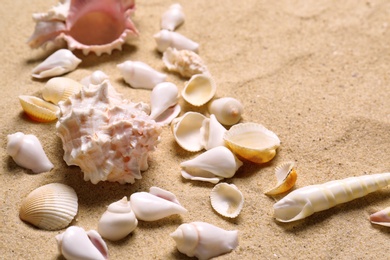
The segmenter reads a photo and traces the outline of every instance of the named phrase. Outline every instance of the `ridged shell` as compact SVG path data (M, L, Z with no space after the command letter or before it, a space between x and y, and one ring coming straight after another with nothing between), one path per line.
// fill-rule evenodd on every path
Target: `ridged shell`
M21 219L41 229L48 230L58 230L67 227L71 222L77 213L78 207L78 200L76 192L69 186L59 183L52 183L40 187L31 192L22 202L19 213L20 219Z
M217 119L221 124L228 125L233 125L240 121L242 113L243 113L243 106L240 101L234 98L230 97L222 97L224 98L219 98L212 101L210 103L208 106L209 113L215 115Z
M196 74L191 77L189 81L185 83L184 89L182 91L182 96L186 101L192 105L197 106L201 106L205 104L213 98L215 94L217 89L216 84L211 75L207 74Z
M223 216L230 218L234 218L238 216L242 209L244 204L244 198L240 190L233 184L223 183L219 183L212 189L210 197L212 208L217 212Z
M49 122L53 121L57 119L56 114L59 110L59 109L60 108L55 105L37 97L24 95L20 95L19 98L20 103L25 113L33 120L39 122Z
M293 162L286 162L279 165L275 168L275 174L277 179L277 183L275 187L268 191L264 193L267 195L277 195L286 192L292 188L294 186L297 179L297 174L295 168L294 169L295 163Z
M280 141L276 134L264 127L263 125L255 123L241 123L231 127L224 135L224 139L230 149L236 154L252 162L259 163L264 163L269 161L273 159L276 154L276 150L280 145Z
M54 77L47 81L43 90L42 91L42 97L47 101L57 104L61 101L65 100L70 96L80 91L83 85L76 81L69 78L61 77Z

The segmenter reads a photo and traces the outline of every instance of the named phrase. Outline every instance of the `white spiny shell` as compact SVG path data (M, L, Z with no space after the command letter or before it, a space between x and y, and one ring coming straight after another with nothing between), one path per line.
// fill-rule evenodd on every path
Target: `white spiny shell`
M208 107L209 111L210 114L214 114L219 122L222 124L227 125L233 125L239 122L241 118L241 116L243 112L243 106L240 101L234 98L230 97L222 97L224 98L219 98L212 101L210 103Z
M170 6L168 10L164 12L161 18L161 29L165 29L168 30L173 31L184 22L185 18L184 11L183 13L182 7L179 3L175 3Z
M212 189L210 197L212 207L216 211L223 216L230 218L234 218L238 216L242 209L244 204L244 198L240 190L233 184L223 183L219 183Z
M203 147L207 150L219 146L224 146L224 141L223 137L226 131L227 131L217 120L215 116L216 115L211 114L209 118L203 120L202 126L200 130L201 132L201 143Z
M236 154L252 162L259 163L264 163L269 161L274 158L276 154L276 150L280 145L280 141L276 134L263 126L263 125L255 123L241 123L232 126L224 135L224 139L230 149Z
M50 171L54 167L48 158L45 153L40 142L36 136L30 134L26 135L21 132L17 132L7 136L7 152L19 166L32 170L34 173L38 173Z
M192 222L180 225L170 236L175 240L178 250L182 253L190 257L196 257L201 260L206 260L230 252L238 246L238 231L234 230L232 231L228 231L211 224L204 222Z
M274 216L278 221L285 222L289 222L299 220L307 217L316 212L322 211L343 203L362 197L370 193L378 190L389 185L390 183L390 173L383 173L379 174L365 175L357 177L350 177L345 179L332 181L321 184L307 186L293 191L276 203L274 205Z
M89 88L83 87L81 91L64 101L59 103L60 109L56 126L58 135L62 141L64 152L64 160L69 165L78 165L84 173L84 180L89 180L95 184L101 181L109 181L123 183L134 183L135 179L141 179L141 171L145 171L148 167L148 158L149 152L154 151L159 140L159 136L162 130L161 126L149 117L145 112L149 108L143 103L133 103L125 99L110 85L109 81L105 80L101 85L90 85Z
M161 219L169 216L175 214L180 214L187 213L187 210L182 206L180 204L176 197L173 193L157 187L151 187L149 193L145 192L138 192L134 193L130 196L130 200L131 206L137 218L137 219L145 221L153 221Z
M223 146L218 146L207 151L199 155L193 159L183 162L179 165L182 167L181 173L184 178L192 180L207 181L213 183L218 183L221 179L226 178L232 178L238 169L243 163L235 157L233 153L227 148Z
M166 79L166 74L159 72L151 67L145 63L138 61L127 61L117 65L125 81L132 87L138 89L138 88L147 89L152 89L159 83L163 83Z
M109 78L109 76L102 71L98 70L96 70L90 75L84 78L80 81L81 84L87 87L91 84L98 85L102 84L104 80L108 80Z
M32 16L34 21L48 21L52 20L65 21L69 11L70 5L71 0L61 0L57 4L57 5L52 7L47 13L34 13Z
M170 31L164 29L154 35L154 38L156 42L157 46L157 50L163 53L168 47L171 47L180 50L186 49L194 52L198 52L199 46L199 44L179 33Z
M107 209L103 214L98 223L98 231L100 235L104 238L114 241L120 240L130 234L137 226L138 222L133 211L132 211L130 203L125 195L123 199L116 202L110 204Z
M197 106L201 106L205 104L213 98L215 94L217 89L216 84L211 75L207 74L197 74L192 76L188 82L186 82L184 87L182 91L182 96L186 101L192 105Z
M76 57L72 52L66 49L60 49L52 54L41 63L32 70L32 76L36 78L44 78L58 76L74 70L75 70L77 66L81 63L81 60Z
M286 162L279 165L275 168L275 174L277 179L277 183L275 187L264 193L267 195L277 195L285 192L289 190L294 186L297 179L297 174L295 168L295 163L293 162Z
M383 226L390 227L390 207L388 207L386 208L381 210L370 215L370 221L371 223Z
M61 77L55 77L50 79L49 79L45 85L44 89L42 91L42 97L47 101L57 104L61 101L65 100L70 96L80 91L82 87L82 85L76 81L69 78Z
M197 112L187 112L179 118L176 118L172 121L171 128L175 139L178 144L184 149L188 151L195 152L199 151L203 149L202 141L202 134L201 130L203 123L206 118L204 115Z
M94 230L85 231L82 227L72 226L67 228L65 232L60 234L55 237L57 241L59 252L68 260L108 260L108 249L106 244L99 234L99 233Z
M163 82L156 85L153 89L151 93L151 103L150 101L151 112L150 117L159 123L168 124L180 113L181 109L180 105L178 103L178 99L179 95L177 86L170 82Z
M52 183L40 187L31 192L22 202L19 213L20 218L25 221L41 229L48 230L58 230L67 227L71 222L77 213L78 209L78 199L74 189L66 185L58 183Z
M57 119L56 115L59 110L58 106L55 105L37 97L33 96L21 95L19 98L20 103L25 113L33 120L39 122L44 122L44 123L53 121Z

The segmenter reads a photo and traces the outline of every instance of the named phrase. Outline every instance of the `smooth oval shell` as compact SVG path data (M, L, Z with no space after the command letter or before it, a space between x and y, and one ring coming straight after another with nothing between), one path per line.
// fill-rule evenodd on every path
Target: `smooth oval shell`
M70 96L80 91L83 85L69 78L61 77L54 77L47 81L43 90L42 91L42 97L47 101L57 104L61 101L65 100Z
M220 183L215 185L211 192L210 198L213 209L224 217L233 218L237 217L241 211L243 207L244 203L244 198L240 190L233 184L224 183Z
M164 12L161 18L161 29L164 29L172 31L174 30L183 23L184 23L185 17L182 7L179 3L175 3L170 6L168 10Z
M224 139L230 149L236 154L252 162L259 163L264 163L269 161L273 159L276 154L276 150L280 145L280 141L276 134L264 127L263 125L255 123L241 123L231 127L224 135Z
M57 230L62 229L68 226L76 215L78 210L78 200L77 195L73 188L64 184L58 183L52 183L40 187L31 192L22 202L19 213L19 218L41 229L48 230Z
M243 112L243 106L240 101L234 98L230 97L222 97L224 98L219 98L211 101L208 107L209 113L215 115L217 119L221 124L228 125L233 125L239 122L241 118L241 116Z
M292 188L294 186L297 179L297 174L295 168L294 169L295 163L293 162L286 162L279 165L275 168L275 174L277 179L277 183L275 187L268 191L264 193L267 195L277 195L286 192Z
M156 42L157 48L158 51L163 52L169 47L174 48L178 50L182 50L184 49L189 50L194 52L198 52L199 46L199 44L195 42L183 35L179 33L170 31L164 29L157 33L153 36Z
M55 105L37 97L24 95L20 95L19 98L20 103L25 113L33 120L39 122L49 122L53 121L57 119L56 114L59 110L59 108Z
M197 106L201 106L205 104L213 98L216 92L216 84L212 77L208 74L196 74L191 77L189 81L185 83L184 89L182 91L182 96L186 101L192 105Z

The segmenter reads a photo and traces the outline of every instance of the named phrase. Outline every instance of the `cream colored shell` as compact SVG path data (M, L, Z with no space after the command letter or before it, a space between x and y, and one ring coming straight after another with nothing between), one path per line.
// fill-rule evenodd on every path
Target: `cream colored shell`
M188 82L186 82L184 87L182 91L182 98L189 103L194 106L201 106L205 104L213 98L216 92L217 87L215 82L213 78L212 78L210 74L197 74L192 76Z
M65 100L70 96L80 91L82 87L82 84L69 78L61 77L54 77L47 81L43 90L42 91L42 97L47 101L57 104L61 101Z
M236 185L232 184L224 183L220 183L215 185L211 192L210 197L211 204L214 210L224 217L233 218L237 217L240 213L243 207L244 203L244 197L240 190L238 189Z
M57 119L56 114L59 110L58 106L55 105L37 97L33 96L21 95L19 98L20 103L25 113L33 120L39 122L44 122L44 123L53 121Z
M222 124L227 125L233 125L239 122L241 118L241 116L243 112L243 106L240 101L234 98L230 97L222 97L224 98L219 98L211 101L209 105L208 104L208 109L210 114L214 114L219 122Z

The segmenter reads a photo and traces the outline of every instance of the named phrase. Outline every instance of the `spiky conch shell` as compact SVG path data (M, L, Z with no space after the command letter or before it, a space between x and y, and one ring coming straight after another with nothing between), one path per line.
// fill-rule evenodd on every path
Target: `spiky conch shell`
M141 171L145 171L148 167L148 153L155 150L162 127L149 117L146 112L149 108L143 103L133 103L125 99L112 87L107 79L99 85L92 85L82 88L82 90L65 101L59 103L60 109L56 126L58 135L62 141L64 152L64 160L69 165L78 165L84 173L84 180L89 180L95 184L101 181L107 181L123 183L134 183L136 179L141 179Z

